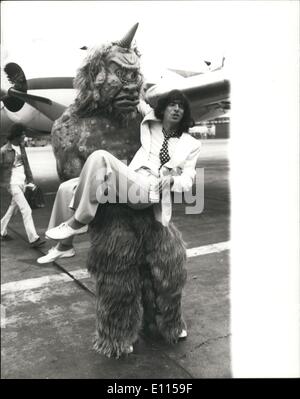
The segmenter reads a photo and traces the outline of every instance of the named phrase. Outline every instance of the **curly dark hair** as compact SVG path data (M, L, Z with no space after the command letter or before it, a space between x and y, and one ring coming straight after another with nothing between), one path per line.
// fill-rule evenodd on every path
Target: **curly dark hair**
M194 122L192 118L191 113L190 105L185 95L181 91L177 90L172 90L172 91L162 96L158 99L156 107L154 109L154 113L157 119L163 120L164 112L168 104L174 101L179 101L183 104L184 110L184 114L182 119L179 124L178 133L180 136L183 132L187 132L189 128L193 126Z
M11 126L8 134L7 137L8 140L11 141L17 138L22 136L26 131L26 126L20 123L15 123L15 124Z

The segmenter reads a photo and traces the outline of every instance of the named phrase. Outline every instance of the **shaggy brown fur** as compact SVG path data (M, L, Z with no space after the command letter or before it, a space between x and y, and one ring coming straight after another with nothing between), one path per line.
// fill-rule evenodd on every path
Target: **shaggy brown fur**
M98 351L108 356L119 357L122 353L126 353L129 346L136 341L143 322L144 331L152 333L157 330L169 343L175 343L185 325L181 315L181 294L186 278L186 272L184 265L186 258L186 251L180 234L172 224L167 228L154 220L151 208L140 211L136 211L124 205L115 204L99 207L97 214L91 226L91 248L89 254L87 266L89 271L95 276L97 283L97 333L95 347Z
M114 117L118 117L112 105L112 100L118 92L121 86L117 84L111 84L111 79L109 82L109 76L107 68L107 59L116 46L111 44L101 45L101 48L95 48L90 51L83 64L77 72L74 82L74 87L78 92L75 102L73 112L80 117L87 117L101 114L105 114L109 115L114 114ZM129 51L139 57L140 55L136 47L127 51ZM139 83L139 90L142 83L142 74ZM137 115L134 113L131 117L132 119ZM123 115L124 119L127 115Z
M87 157L96 150L104 149L110 152L120 159L125 159L129 162L140 146L139 127L141 118L136 109L132 110L120 110L115 104L116 96L124 97L130 101L139 101L143 79L139 69L138 53L136 49L121 49L114 45L108 44L92 50L88 54L82 66L78 71L74 81L74 86L77 91L77 95L74 104L67 108L61 117L54 122L52 129L52 144L57 163L57 171L60 179L64 181L78 176ZM136 71L136 78L128 83L121 82L109 68L109 58L112 54L117 54L118 50L123 53L129 54L134 61L133 67Z
M140 145L140 128L141 116L139 115L125 127L119 125L116 121L111 118L105 117L96 117L78 118L72 114L67 110L54 124L52 134L52 139L58 174L61 181L65 181L78 176L88 156L96 150L101 149L105 149L114 155L119 159L126 159L130 161Z
M163 226L155 220L150 229L148 229L144 237L144 264L141 270L143 285L143 300L145 312L144 319L144 326L146 331L148 326L151 330L152 325L156 325L158 331L168 343L176 343L181 332L186 326L182 318L181 309L181 302L182 290L186 281L187 272L184 266L186 261L186 250L181 235L172 223L167 227Z
M91 226L91 244L87 265L88 269L96 279L96 335L94 347L98 352L109 357L118 357L129 352L129 348L137 339L139 333L143 327L145 331L157 331L170 343L176 342L180 333L185 325L181 315L181 294L186 278L186 271L184 267L186 251L180 234L171 223L168 228L155 221L152 209L136 210L120 204L108 204L99 206L97 214ZM129 162L140 146L140 126L141 118L136 109L121 113L118 102L124 99L130 103L139 99L141 87L141 76L138 70L137 51L133 49L119 49L114 45L107 45L89 54L83 66L79 70L74 83L78 91L77 99L54 124L52 132L54 153L56 157L58 174L62 181L78 176L87 157L96 150L103 149L110 152L118 158ZM128 59L136 71L135 78L128 83L123 80L122 84L109 68L109 57L111 51L129 54Z

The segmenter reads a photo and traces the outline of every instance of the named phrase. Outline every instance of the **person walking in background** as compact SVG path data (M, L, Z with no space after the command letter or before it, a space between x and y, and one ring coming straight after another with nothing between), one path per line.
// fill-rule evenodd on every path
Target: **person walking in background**
M35 248L42 245L46 242L40 238L36 231L33 220L31 208L26 199L24 194L27 187L33 191L36 187L33 182L33 178L28 161L25 149L25 143L24 143L26 128L23 124L17 123L12 126L7 137L8 142L0 148L0 187L5 187L12 197L11 202L7 211L1 220L1 241L7 241L12 239L7 233L7 227L12 217L20 210L30 247Z

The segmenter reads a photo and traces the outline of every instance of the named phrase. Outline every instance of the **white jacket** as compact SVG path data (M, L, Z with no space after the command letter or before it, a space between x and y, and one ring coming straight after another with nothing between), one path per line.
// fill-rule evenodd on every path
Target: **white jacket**
M172 175L174 179L174 183L171 190L178 192L182 192L191 190L196 173L195 169L198 156L200 151L201 143L187 133L183 133L176 144L175 150L170 160L165 164L163 166L160 171L161 176ZM136 153L129 166L132 170L137 170L143 166L144 166L149 157L151 142L151 135L150 124L163 124L160 120L155 117L153 109L145 103L140 102L139 111L145 116L141 123L141 131L140 135L141 143L141 147ZM164 200L158 204L154 204L154 211L156 219L166 226L171 218L172 208L171 200L169 196L169 200Z
M200 150L201 143L187 133L183 133L176 144L175 150L171 158L161 169L161 175L171 174L174 178L174 182L172 190L178 192L189 191L192 187L196 173L195 169ZM150 154L151 138L150 123L162 125L161 121L155 117L153 109L145 103L140 103L139 110L145 116L141 123L141 134L140 132L141 147L137 152L131 162L129 167L136 170L145 165L145 161L148 160Z

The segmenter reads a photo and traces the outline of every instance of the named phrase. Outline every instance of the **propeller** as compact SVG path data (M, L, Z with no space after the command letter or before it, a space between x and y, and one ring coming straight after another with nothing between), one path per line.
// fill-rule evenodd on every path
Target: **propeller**
M11 88L8 91L8 95L25 101L26 102L28 100L33 100L41 102L47 104L51 105L52 103L53 102L49 99L48 98L35 95L28 94L18 90Z
M3 70L5 74L4 81L6 81L5 87L1 87L1 96L0 100L3 101L4 105L9 111L14 112L18 112L23 106L25 102L29 102L33 100L50 105L53 104L51 100L47 98L29 94L27 94L27 81L24 73L21 67L15 63L11 62L6 64Z

